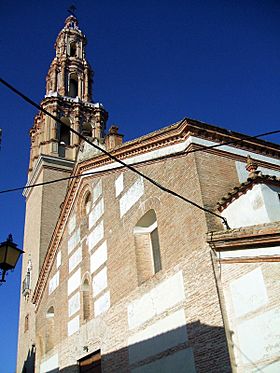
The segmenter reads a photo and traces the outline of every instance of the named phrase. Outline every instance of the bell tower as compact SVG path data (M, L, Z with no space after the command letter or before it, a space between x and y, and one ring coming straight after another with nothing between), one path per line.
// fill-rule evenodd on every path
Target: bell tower
M51 64L46 77L46 93L41 105L44 109L60 119L65 125L64 127L41 111L35 116L34 123L30 131L31 142L30 157L27 186L33 184L51 181L65 177L70 175L75 164L80 140L78 136L70 132L70 127L102 145L105 143L105 129L108 115L101 103L93 103L92 98L92 85L93 71L86 59L85 49L87 42L86 37L79 28L77 18L71 14L65 21L65 25L58 35L55 44L55 56ZM67 180L58 183L42 185L38 187L25 189L26 207L24 237L24 254L22 270L22 287L20 307L17 372L35 373L33 365L36 349L34 308L31 299L48 246L60 212L60 206L64 199L67 187Z
M93 71L86 59L85 49L87 42L86 37L79 28L77 19L72 15L66 19L64 28L60 32L55 43L55 50L56 54L50 66L46 79L46 94L41 103L43 108L59 118L68 126L85 135L93 138L102 143L104 142L105 128L108 115L101 104L92 102L92 85ZM37 162L41 155L46 155L57 158L73 161L76 159L77 151L80 142L78 136L70 132L66 126L62 126L44 113L40 112L35 118L33 126L30 131L31 141L31 149L29 171L29 176L31 175Z

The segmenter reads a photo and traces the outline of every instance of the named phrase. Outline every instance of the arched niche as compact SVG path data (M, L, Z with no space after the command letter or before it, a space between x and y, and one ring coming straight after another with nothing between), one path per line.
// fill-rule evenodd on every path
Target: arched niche
M68 93L69 97L70 97L74 98L78 96L78 78L77 74L70 74L69 79L69 88Z
M139 219L134 228L135 245L137 265L138 280L140 284L142 283L151 277L156 273L160 271L162 267L161 262L161 257L159 239L157 219L155 211L152 209L148 211Z

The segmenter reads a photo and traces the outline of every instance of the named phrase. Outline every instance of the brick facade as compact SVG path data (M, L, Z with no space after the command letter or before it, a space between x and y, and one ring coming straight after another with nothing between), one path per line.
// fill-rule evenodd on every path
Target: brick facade
M26 205L25 250L32 260L33 282L27 297L21 299L21 311L19 331L18 373L25 367L27 373L35 371L42 373L50 372L79 373L79 365L94 363L101 357L102 372L126 372L141 373L162 371L189 372L231 372L242 368L232 342L232 333L239 325L232 308L228 288L228 282L245 275L257 266L245 263L242 267L220 261L219 252L233 249L235 240L241 247L244 238L239 230L224 230L222 219L158 188L142 177L122 166L74 137L68 153L55 154L47 147L47 154L42 155L38 141L42 129L35 119L29 182L35 178L43 181L55 179L58 172L75 176L61 188L59 183L31 190ZM93 131L87 134L89 139L110 150L113 155L134 166L138 171L200 206L219 214L215 204L240 180L239 165L245 163L248 152L259 159L263 166L280 172L280 149L277 145L252 139L240 134L187 118L168 127L123 144L115 127L105 137L106 110L88 101L91 95L89 73L78 78L87 85L80 85L80 96L76 103L63 96L67 90L67 84L52 92L57 83L56 71L52 63L47 79L47 105L58 104L65 115L74 115L73 126ZM69 33L71 43L66 45L69 62L73 57L72 37L77 31L77 23L68 20L62 32ZM229 142L238 141L230 146L197 151L202 146ZM46 168L36 166L36 159L52 162L54 166ZM271 303L273 309L277 286L273 285ZM263 264L265 277L271 270L270 265ZM83 113L86 121L92 120L90 126L83 127ZM23 277L28 264L26 258L23 267ZM26 331L26 316L30 325ZM33 223L38 213L41 218ZM223 278L218 273L222 267ZM75 66L70 64L69 71Z

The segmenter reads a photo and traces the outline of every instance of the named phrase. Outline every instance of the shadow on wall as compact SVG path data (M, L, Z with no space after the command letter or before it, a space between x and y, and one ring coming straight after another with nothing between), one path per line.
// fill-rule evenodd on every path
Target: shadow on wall
M142 331L134 333L128 340L129 346L108 354L101 355L101 366L103 372L118 372L123 373L127 372L136 373L168 373L172 372L177 373L218 373L227 373L231 372L230 362L224 328L211 326L203 324L197 321L157 335L157 330L151 326ZM40 371L40 373L97 373L101 372L100 367L96 366L96 360L91 361L91 354L84 354L82 345L78 351L77 354L77 365L73 365L59 369L52 367L48 370ZM88 365L79 366L79 359L83 359L88 356ZM34 373L34 370L26 370L25 373ZM149 338L144 335L156 335ZM166 326L162 324L162 328Z
M26 358L23 366L22 373L27 373L36 371L35 370L35 345L33 345L31 349L31 350L28 351L28 354Z

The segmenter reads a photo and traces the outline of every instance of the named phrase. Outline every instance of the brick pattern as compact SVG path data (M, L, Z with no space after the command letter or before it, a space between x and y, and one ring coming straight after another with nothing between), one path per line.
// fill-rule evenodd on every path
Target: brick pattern
M205 243L206 222L204 213L160 191L144 181L144 194L129 210L124 216L120 219L119 197L115 197L115 181L120 172L111 172L102 177L104 205L104 238L100 243L106 238L108 249L108 288L110 292L111 305L108 311L96 318L92 312L90 321L83 323L82 307L79 312L80 318L80 330L68 337L67 332L68 313L67 282L69 278L68 267L68 252L67 247L70 236L65 228L60 247L61 254L60 283L51 295L44 294L36 316L38 346L36 358L37 370L41 361L55 352L59 352L61 368L73 366L73 373L76 368L78 359L101 348L102 357L102 368L105 372L130 371L128 358L127 339L129 335L126 310L129 302L140 297L161 281L183 269L186 300L180 305L185 311L189 342L166 351L163 356L170 356L178 350L192 347L197 372L212 371L230 372L230 366L225 337L208 247ZM140 170L197 203L202 203L201 189L194 156L190 155L184 158L165 160L159 163L143 166ZM162 270L139 285L135 244L134 227L143 215L150 209L154 209L157 217L162 266ZM85 217L78 213L78 193L70 214L76 214L77 224L83 231L80 242L83 252L83 258L79 266L82 274L90 272L90 256L86 238L88 234ZM55 317L54 339L56 343L52 351L46 351L45 343L47 324L45 314L50 305L54 305ZM138 178L125 170L124 175L124 194ZM91 177L81 182L80 190L85 182L94 187L100 179ZM180 307L176 306L159 316L163 319ZM50 280L57 269L54 264L49 276ZM161 356L151 357L146 363ZM83 352L83 346L87 346L88 352ZM91 297L91 305L95 301ZM105 289L100 294L106 294Z

